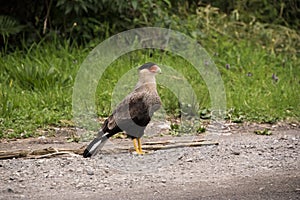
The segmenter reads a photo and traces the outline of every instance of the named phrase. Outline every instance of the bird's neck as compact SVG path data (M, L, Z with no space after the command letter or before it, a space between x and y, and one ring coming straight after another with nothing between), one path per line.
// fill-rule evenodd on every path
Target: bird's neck
M156 87L156 80L154 75L152 76L151 76L147 75L149 76L143 75L141 77L140 75L138 82L136 86L136 88L138 88L145 85L154 85L152 86Z

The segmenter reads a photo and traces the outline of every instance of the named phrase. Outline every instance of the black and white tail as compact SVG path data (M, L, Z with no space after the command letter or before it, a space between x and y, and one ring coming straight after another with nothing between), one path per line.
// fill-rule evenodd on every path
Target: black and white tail
M103 147L108 138L108 136L107 138L108 133L103 134L102 130L98 135L97 138L94 139L87 147L84 151L83 156L85 158L90 157L96 154L98 151L99 150Z

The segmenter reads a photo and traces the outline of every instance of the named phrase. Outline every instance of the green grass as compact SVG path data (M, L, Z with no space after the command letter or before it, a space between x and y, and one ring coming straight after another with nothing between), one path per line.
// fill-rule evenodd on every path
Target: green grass
M36 135L36 128L47 128L48 125L60 125L60 121L65 119L69 120L72 118L71 114L72 90L73 80L82 60L86 54L82 49L70 48L66 45L65 46L59 45L33 45L31 49L24 51L17 50L13 53L6 55L2 55L0 62L0 137L27 137Z
M222 58L218 64L222 72L227 94L228 107L231 108L245 116L246 119L251 120L267 122L274 122L281 119L299 119L300 103L299 105L300 95L300 64L298 59L294 55L286 54L280 54L276 55L265 51L264 49L245 41L243 41L238 44L229 45L225 52L225 59ZM226 64L230 64L230 69L226 69ZM222 53L222 48L219 52Z
M80 65L88 54L90 49L57 42L42 42L39 44L33 45L28 49L15 51L9 54L1 53L0 68L0 138L30 137L40 134L38 130L47 129L51 126L64 126L72 124L72 89L76 75ZM216 34L215 30L205 30L212 35L202 36L198 39L209 53L220 71L225 86L227 99L227 119L237 122L246 121L252 121L273 123L279 120L300 121L300 65L297 52L292 47L290 51L277 51L273 44L269 44L257 34L252 41L250 36L237 38L227 36L223 34ZM115 88L124 74L135 67L147 61L151 61L170 66L183 75L191 85L197 95L198 111L203 118L207 118L207 111L210 107L209 93L204 81L197 74L193 66L182 58L169 52L164 52L148 50L140 50L124 55L116 60L105 72L99 83L96 94L96 102L97 114L103 118L111 113L111 102ZM180 110L177 97L165 85L159 85L158 89L163 102L163 107L170 116L178 116ZM127 85L120 97L132 88L132 85ZM271 37L280 37L276 35Z
M299 87L300 75L299 61L287 55L277 55L271 54L257 45L250 44L246 40L238 43L225 43L214 52L217 56L213 57L221 73L225 86L227 98L228 118L234 121L249 120L271 123L284 119L294 120L299 119L299 115L300 107L299 103L300 97L300 91ZM98 88L97 98L98 114L108 115L111 111L111 107L106 105L112 97L113 90L116 86L118 80L126 71L130 70L133 66L137 66L142 63L140 60L134 61L130 57L144 57L150 54L149 52L133 52L122 57L110 66L102 78ZM165 53L162 55L158 53L152 53L152 57L146 59L159 63L170 66L184 75L184 76L192 86L197 95L197 100L199 104L200 111L210 107L210 103L209 94L204 81L198 75L191 65L182 58L171 54ZM160 95L163 100L164 107L169 114L178 115L178 98L164 86L159 86L158 88ZM273 73L279 79L277 80L273 77ZM124 94L130 91L130 87ZM227 70L226 65L231 67Z

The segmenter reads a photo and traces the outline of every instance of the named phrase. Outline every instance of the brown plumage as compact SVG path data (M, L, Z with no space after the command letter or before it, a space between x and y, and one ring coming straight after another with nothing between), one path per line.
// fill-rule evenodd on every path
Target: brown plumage
M139 74L139 79L136 85L134 90L123 99L113 112L105 121L101 129L98 133L97 137L91 142L85 150L83 156L86 157L90 157L96 154L98 150L102 148L107 139L119 132L125 131L127 135L133 138L134 146L135 149L138 154L143 154L141 143L140 139L143 135L146 127L150 121L153 113L159 109L161 105L161 101L156 89L156 84L155 75L161 72L160 68L156 64L152 63L147 63L138 68ZM137 140L138 144L135 144Z

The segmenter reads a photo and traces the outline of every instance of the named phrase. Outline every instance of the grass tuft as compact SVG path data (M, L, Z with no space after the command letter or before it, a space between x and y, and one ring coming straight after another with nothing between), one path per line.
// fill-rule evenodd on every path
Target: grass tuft
M298 32L284 27L264 24L257 22L246 23L234 20L229 16L222 15L215 10L211 10L212 13L201 17L201 12L189 15L184 23L173 24L172 28L180 30L183 26L185 32L192 37L196 38L209 53L219 69L226 89L227 105L227 120L238 123L245 121L252 121L270 123L274 123L279 120L300 121L300 70L299 51L300 37ZM68 40L62 43L56 40L52 43L46 42L34 44L29 48L21 50L17 49L9 54L1 53L0 66L0 138L16 138L36 136L38 134L37 129L46 129L50 126L64 126L63 121L72 121L72 89L77 72L81 64L91 49L82 47L69 45ZM209 93L205 82L197 74L193 66L182 58L171 53L152 50L140 50L123 55L108 67L98 85L95 102L98 116L104 117L110 114L115 103L110 101L115 97L120 100L135 85L124 85L123 93L115 96L114 90L125 73L146 62L151 61L171 67L186 79L196 93L194 104L185 104L186 102L178 102L182 95L177 96L168 88L163 85L158 85L158 91L162 99L164 109L168 115L176 117L190 112L197 107L197 113L202 120L209 119L211 115ZM177 135L179 128L186 132L191 127L173 127L173 133ZM180 80L181 77L169 76L170 81ZM174 16L174 22L183 22ZM208 7L204 12L208 12L214 7ZM199 132L204 131L200 124ZM184 113L180 108L185 107Z

